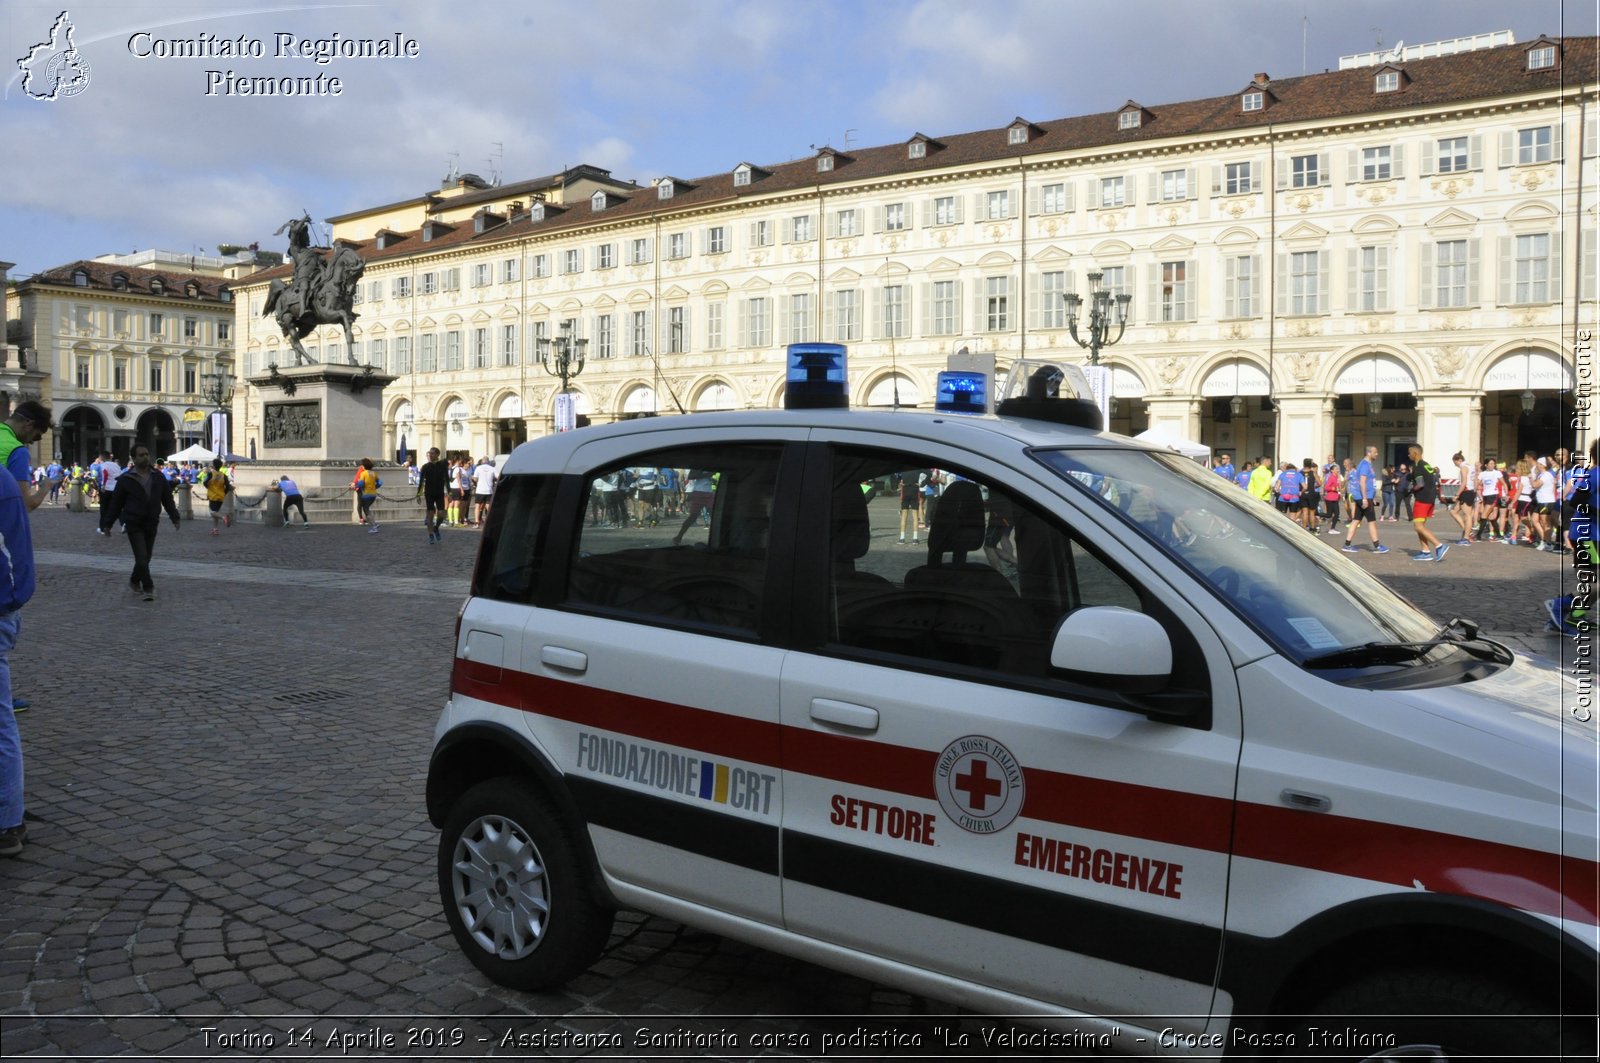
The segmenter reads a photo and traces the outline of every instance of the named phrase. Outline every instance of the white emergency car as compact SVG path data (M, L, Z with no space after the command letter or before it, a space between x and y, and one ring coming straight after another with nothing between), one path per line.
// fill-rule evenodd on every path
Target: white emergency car
M438 879L449 922L465 954L494 981L532 989L571 979L599 957L618 906L644 910L967 1007L1110 1031L1126 1051L1513 1055L1593 1052L1597 957L1596 727L1589 688L1456 622L1442 626L1325 544L1187 458L1095 430L1068 379L1060 394L1009 403L996 415L806 409L648 418L525 443L509 458L457 632L451 696L438 723L426 794L430 818L442 829ZM675 468L687 490L655 528L611 527L595 497L607 475L631 467ZM936 468L943 492L906 521L898 485Z

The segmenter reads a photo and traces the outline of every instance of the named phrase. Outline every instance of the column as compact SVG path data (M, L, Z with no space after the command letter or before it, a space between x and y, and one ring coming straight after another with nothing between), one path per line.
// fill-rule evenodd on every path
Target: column
M1418 440L1424 451L1424 456L1436 466L1446 467L1455 451L1469 453L1473 435L1472 421L1475 415L1473 396L1457 392L1421 393L1418 399Z
M1200 416L1201 404L1187 396L1158 396L1146 398L1150 430L1161 430L1191 440L1200 440Z
M1327 400L1323 396L1298 394L1277 397L1275 401L1279 409L1277 449L1277 460L1292 462L1297 468L1306 457L1318 462L1331 450L1332 436Z

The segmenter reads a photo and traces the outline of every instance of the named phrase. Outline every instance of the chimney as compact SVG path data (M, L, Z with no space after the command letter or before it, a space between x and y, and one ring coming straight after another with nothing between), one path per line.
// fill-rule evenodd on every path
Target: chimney
M1253 82L1258 86L1264 86L1268 84L1270 79L1266 72L1259 72L1254 75Z

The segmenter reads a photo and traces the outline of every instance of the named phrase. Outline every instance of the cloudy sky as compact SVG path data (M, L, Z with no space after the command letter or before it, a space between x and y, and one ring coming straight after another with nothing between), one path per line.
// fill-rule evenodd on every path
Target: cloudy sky
M1234 92L1260 70L1281 78L1335 67L1343 54L1508 29L1517 37L1596 34L1596 0L1220 0L1203 4L1165 0L986 0L607 0L603 4L413 0L339 4L97 0L5 0L1 5L0 140L7 169L0 211L0 260L14 262L13 278L98 254L153 248L214 254L219 242L282 249L277 225L304 209L317 219L421 194L454 168L514 182L588 162L640 183L665 174L686 178L809 155L813 145L863 146L1005 126L1015 115L1037 120L1114 110L1130 98L1149 105ZM19 62L48 37L65 4L90 81L74 96L42 102L24 92ZM416 44L416 58L312 59L275 56L278 33L300 39L404 37ZM226 94L229 71L241 78L322 75L342 81L341 95L285 99ZM148 53L241 37L260 43L264 56L185 58Z

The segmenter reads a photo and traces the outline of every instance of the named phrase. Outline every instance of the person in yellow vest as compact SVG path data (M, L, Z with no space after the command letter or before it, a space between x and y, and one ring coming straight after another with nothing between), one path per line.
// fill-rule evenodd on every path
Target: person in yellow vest
M220 529L230 524L230 518L222 512L227 495L232 489L232 482L225 472L220 459L213 459L210 468L203 473L200 480L205 489L207 501L213 525L210 534L214 536L220 535Z
M53 428L51 410L35 400L27 400L18 404L0 424L0 462L18 483L26 508L30 512L38 507L49 493L48 487L34 489L29 448Z
M380 528L372 515L372 507L376 499L376 493L382 482L373 471L373 461L369 458L363 458L351 488L357 495L358 511L361 518L368 526L369 534L376 534Z
M1248 492L1254 497L1269 504L1271 503L1272 487L1274 476L1272 460L1269 456L1263 456L1252 472L1247 487Z

